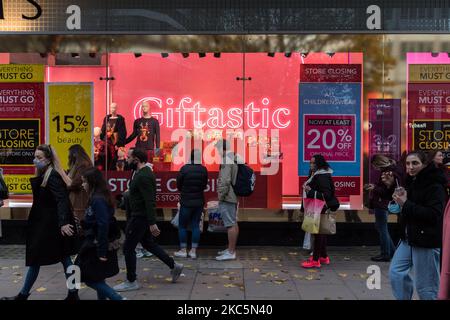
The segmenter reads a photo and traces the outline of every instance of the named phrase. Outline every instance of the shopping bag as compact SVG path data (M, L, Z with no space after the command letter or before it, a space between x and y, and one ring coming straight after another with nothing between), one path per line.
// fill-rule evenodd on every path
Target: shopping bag
M210 232L227 232L227 228L224 225L224 223L219 210L219 205L218 201L211 201L207 203L208 223L208 229L206 229Z
M309 232L305 232L303 244L303 249L308 250L312 250L313 248L313 238Z
M314 198L303 198L303 202L305 210L303 223L302 224L302 229L306 232L313 234L318 234L319 232L320 226L321 212L325 204L325 201L316 198L316 191L314 194Z
M320 216L320 222L319 233L322 234L332 235L336 234L336 213L328 209L325 213Z

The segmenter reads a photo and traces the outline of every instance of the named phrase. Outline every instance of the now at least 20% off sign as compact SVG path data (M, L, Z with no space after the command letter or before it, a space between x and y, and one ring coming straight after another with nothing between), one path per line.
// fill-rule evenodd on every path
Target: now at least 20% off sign
M308 161L316 154L322 154L327 161L350 162L356 162L355 133L355 115L319 115L304 115L304 161Z

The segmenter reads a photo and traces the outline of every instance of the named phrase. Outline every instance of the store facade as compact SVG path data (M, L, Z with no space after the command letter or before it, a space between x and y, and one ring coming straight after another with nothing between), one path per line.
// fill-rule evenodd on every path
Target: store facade
M381 1L376 5L366 1L124 1L2 1L0 20L0 52L1 167L13 194L1 210L3 225L19 225L27 216L31 200L27 179L34 173L29 154L35 144L47 142L56 145L64 163L70 144L81 143L104 172L114 193L119 194L126 189L130 174L121 164L122 156L130 147L143 146L148 149L158 180L158 204L160 222L168 224L179 197L175 183L176 174L193 147L201 149L210 174L206 196L210 201L215 198L218 167L214 146L217 138L226 137L257 174L255 193L241 200L239 218L253 236L259 230L280 230L272 232L284 239L278 243L296 243L300 235L298 223L303 181L308 173L309 158L316 153L324 154L334 168L335 184L343 209L338 216L343 236L336 243L344 243L356 233L372 230L373 216L366 207L363 186L370 178L368 159L373 153L382 153L398 160L402 152L413 148L447 150L450 140L446 133L448 79L446 69L450 62L449 9L447 2L423 1L416 3L400 1ZM112 108L124 118L123 123L107 120ZM276 235L267 241L256 235L254 242L277 243ZM157 124L149 124L145 115L146 107ZM97 136L108 136L105 145ZM368 240L358 236L360 243Z

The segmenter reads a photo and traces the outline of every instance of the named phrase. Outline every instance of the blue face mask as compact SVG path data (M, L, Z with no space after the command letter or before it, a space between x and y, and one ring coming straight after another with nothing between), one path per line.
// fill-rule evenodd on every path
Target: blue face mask
M390 213L397 214L401 212L401 208L399 204L398 204L394 201L390 201L388 205L388 210Z
M37 169L41 170L45 168L48 164L49 163L45 160L43 160L41 161L35 158L33 161L33 162Z

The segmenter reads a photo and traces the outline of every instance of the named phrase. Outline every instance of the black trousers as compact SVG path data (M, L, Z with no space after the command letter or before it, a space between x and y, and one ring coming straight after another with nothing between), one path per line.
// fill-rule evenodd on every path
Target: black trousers
M138 243L141 243L142 247L153 254L166 264L170 269L174 269L174 261L154 240L149 228L149 224L147 218L143 216L131 216L127 223L126 232L126 236L123 251L124 253L127 271L127 280L131 282L135 281L137 276L136 273L136 255L135 250Z
M321 234L314 234L314 243L313 254L313 258L316 262L320 258L326 258L327 256L327 235Z

